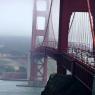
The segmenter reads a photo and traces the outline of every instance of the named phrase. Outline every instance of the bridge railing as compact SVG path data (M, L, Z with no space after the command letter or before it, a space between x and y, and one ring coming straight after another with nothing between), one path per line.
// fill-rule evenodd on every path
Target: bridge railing
M85 44L71 43L69 43L68 48L68 53L74 57L75 58L81 61L85 64L90 65L90 66L95 68L95 58L94 60L95 56L93 53L92 49Z
M58 45L56 41L47 41L49 42L44 41L43 43L40 43L36 46L39 47L44 46L53 48L57 48L57 44Z
M57 48L57 42L53 41L49 41L47 42L43 42L43 46L45 46L53 48Z

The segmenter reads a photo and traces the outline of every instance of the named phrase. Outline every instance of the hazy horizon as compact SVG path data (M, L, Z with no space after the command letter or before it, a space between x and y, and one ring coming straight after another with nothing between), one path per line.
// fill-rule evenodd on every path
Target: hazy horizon
M0 0L0 37L3 36L31 36L32 32L32 20L33 0Z

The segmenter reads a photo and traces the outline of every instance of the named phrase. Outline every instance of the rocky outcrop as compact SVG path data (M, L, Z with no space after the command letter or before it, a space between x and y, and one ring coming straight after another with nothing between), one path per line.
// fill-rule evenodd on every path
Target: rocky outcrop
M54 74L52 75L51 75L44 90L45 91L42 91L41 95L91 95L91 94L85 86L83 85L76 79L71 75L64 75Z

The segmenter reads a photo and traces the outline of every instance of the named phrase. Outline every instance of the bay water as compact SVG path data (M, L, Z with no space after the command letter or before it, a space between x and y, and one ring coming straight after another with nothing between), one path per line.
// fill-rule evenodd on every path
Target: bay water
M24 85L28 83L25 81L6 81L0 80L0 95L40 95L42 90L43 90L43 88L35 87L26 87L20 86L22 87L16 85Z

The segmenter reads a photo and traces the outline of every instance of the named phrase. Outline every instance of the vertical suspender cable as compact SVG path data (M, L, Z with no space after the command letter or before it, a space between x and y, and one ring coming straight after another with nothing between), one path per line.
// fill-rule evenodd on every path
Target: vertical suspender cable
M87 18L86 22L88 31L86 31L86 41L87 45L86 43L86 48L88 51L89 43L89 34L88 36L90 26L88 25L90 25L89 20L89 14L87 12L87 17L85 18Z
M83 44L85 44L86 41L84 40L86 39L85 36L85 25L84 23L84 27L83 31L84 29L83 34ZM86 21L86 13L84 13L84 21ZM86 50L85 46L84 46L84 50Z
M55 44L57 44L57 42L55 36L53 24L52 17L52 12L51 15L51 23L53 32L54 40Z
M85 12L83 12L82 17L82 21L84 22L83 25L84 25L83 28L83 32L81 34L82 38L81 36L81 42L83 50L85 49L85 45L84 38L85 26Z
M85 46L86 48L86 43L85 38L86 40L85 35L85 31L86 33L85 28L86 28L85 25L86 26L84 23L84 28L83 31L84 29L83 34L83 38L84 50L86 50L86 49ZM85 23L86 23L87 19L86 21L87 16L86 18L86 13L84 13L84 18L83 18Z
M79 30L80 32L80 26L79 28L80 24L80 15L81 14L77 13L76 21L78 21L75 23L79 22L78 23L76 27L77 35L79 35L77 39L77 45L78 49L80 47L79 43L80 45L80 37L79 32L80 34ZM78 19L79 20L77 20L77 19Z
M74 42L74 38L73 35L72 35L74 31L74 29L73 28L75 28L73 27L73 23L75 18L75 12L74 13L73 12L71 17L71 22L70 21L69 29L68 32L70 36L69 41L70 41L69 44L72 47L73 45L72 45L72 42ZM73 30L71 31L71 30ZM71 33L70 33L71 32ZM71 45L72 45L72 46Z
M78 31L79 31L80 31L80 29L82 25L81 20L82 22L82 15L78 13L78 16L80 20L79 23L78 27ZM78 32L79 37L79 44L78 42L79 45L78 46L80 50L81 44L81 32L83 31L80 32Z

